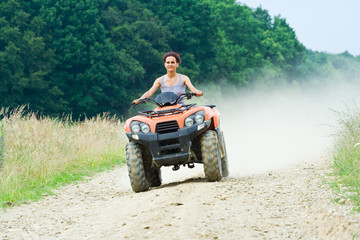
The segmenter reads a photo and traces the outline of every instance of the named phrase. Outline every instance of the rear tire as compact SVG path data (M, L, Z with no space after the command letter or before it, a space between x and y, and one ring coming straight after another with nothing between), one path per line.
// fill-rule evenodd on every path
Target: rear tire
M221 180L222 176L221 156L218 138L216 131L212 130L209 130L202 135L201 140L201 149L205 175L208 181L217 181Z
M223 177L227 177L229 176L228 163L228 158L225 142L224 136L222 130L221 133L221 142L223 153L224 156L221 158L222 170L222 175Z
M128 170L131 186L134 192L138 192L147 191L149 188L149 184L146 178L142 155L139 145L133 142L128 142L126 145L126 155Z

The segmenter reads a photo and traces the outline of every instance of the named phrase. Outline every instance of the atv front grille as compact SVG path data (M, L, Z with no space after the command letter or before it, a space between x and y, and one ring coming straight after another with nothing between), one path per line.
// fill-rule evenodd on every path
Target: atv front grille
M180 139L166 139L168 140L159 141L160 153L161 156L166 155L173 154L181 152L181 146L179 140Z
M162 122L158 123L156 126L156 132L160 134L175 132L179 129L179 125L178 125L177 121L173 120L174 121Z

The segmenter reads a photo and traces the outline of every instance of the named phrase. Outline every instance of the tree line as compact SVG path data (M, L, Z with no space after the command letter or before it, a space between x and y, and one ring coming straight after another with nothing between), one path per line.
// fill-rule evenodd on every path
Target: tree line
M16 107L20 105L29 104L30 109L48 115L58 116L64 113L78 117L82 115L91 116L104 112L125 113L133 99L138 97L151 86L155 78L165 73L162 61L162 54L168 51L180 52L183 61L179 71L187 75L197 84L211 83L225 86L240 87L256 82L270 71L275 82L279 79L298 79L307 74L311 65L308 61L306 48L298 41L294 30L279 16L272 18L267 11L261 8L252 9L232 0L46 0L4 0L0 4L0 107Z

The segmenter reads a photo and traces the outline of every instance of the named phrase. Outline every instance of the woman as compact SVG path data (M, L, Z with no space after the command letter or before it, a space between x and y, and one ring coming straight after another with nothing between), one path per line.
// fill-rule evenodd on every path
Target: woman
M185 75L180 74L176 72L178 67L181 62L180 55L175 52L166 52L163 56L164 65L167 71L167 74L160 77L156 79L152 87L146 92L142 95L140 99L137 99L134 100L133 103L138 104L139 100L143 98L150 98L156 91L160 86L161 92L173 92L179 96L180 94L185 93L186 85L192 93L196 93L196 97L202 96L202 92L194 87L191 82L189 78Z

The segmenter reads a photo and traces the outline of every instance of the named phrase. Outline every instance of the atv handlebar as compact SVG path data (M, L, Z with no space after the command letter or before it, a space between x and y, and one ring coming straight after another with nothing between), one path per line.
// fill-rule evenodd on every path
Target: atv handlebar
M138 103L132 102L132 104L130 108L131 108L139 104L143 104L147 102L148 100L152 100L155 101L153 99L149 98L141 98L143 99L139 99Z
M180 101L182 98L186 98L188 100L192 98L194 96L203 96L203 94L199 95L195 94L197 93L188 92L186 93L180 94L177 101L176 102L176 103ZM143 99L139 99L138 103L133 102L131 106L131 108L139 104L143 104L149 101L151 101L160 106L154 99L150 98L141 98Z
M180 94L179 97L180 100L181 96L187 97L185 98L187 99L191 99L193 95L194 96L198 96L196 97L203 96L203 94L199 95L195 94L197 93L187 92L189 93Z

